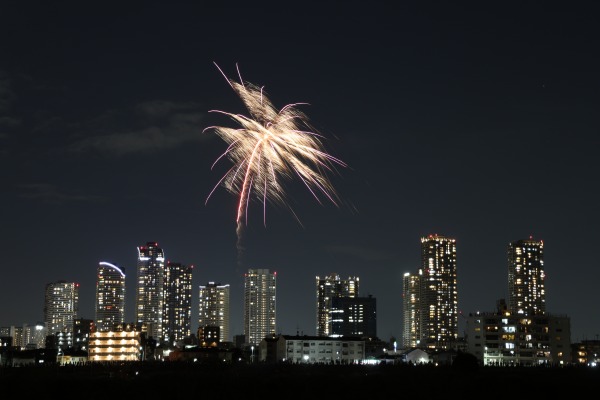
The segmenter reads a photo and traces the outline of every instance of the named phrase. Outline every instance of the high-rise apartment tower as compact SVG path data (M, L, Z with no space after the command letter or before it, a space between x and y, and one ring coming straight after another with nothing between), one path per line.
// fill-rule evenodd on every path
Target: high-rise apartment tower
M244 331L246 343L252 345L258 345L265 337L269 337L276 334L276 272L271 273L268 269L249 269L244 278Z
M231 341L229 324L230 314L230 284L223 285L213 282L209 282L203 286L199 286L199 328L219 327L219 341L224 342Z
M114 330L115 324L123 324L125 316L125 274L123 269L107 262L100 262L97 268L97 272L95 304L95 318L96 330L101 332Z
M422 277L421 270L419 274L415 274L405 273L403 277L403 286L402 301L403 317L402 346L405 348L414 348L419 347L421 338L420 314L421 306L421 285Z
M508 258L508 310L513 314L530 316L537 315L543 315L546 311L545 303L544 268L544 243L540 240L535 240L530 237L529 239L519 240L509 243L507 252Z
M458 307L457 284L457 264L456 243L455 239L435 234L421 238L421 271L422 275L420 293L420 346L439 349L448 349L452 343L458 339Z
M144 246L138 246L136 301L136 323L146 324L148 331L148 336L156 340L162 339L162 319L164 303L164 278L165 258L163 249L159 248L157 242L149 242Z
M79 283L67 282L63 280L47 284L45 288L44 321L49 335L54 335L58 333L73 333L73 321L77 318L79 301Z
M178 263L168 261L165 267L164 288L163 327L163 340L171 344L178 342L191 335L192 276L193 266L188 266Z

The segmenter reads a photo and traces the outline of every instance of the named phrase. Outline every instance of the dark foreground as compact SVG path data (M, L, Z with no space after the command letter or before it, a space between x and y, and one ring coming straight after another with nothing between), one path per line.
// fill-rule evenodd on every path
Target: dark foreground
M308 399L373 399L378 398L401 399L411 396L448 398L480 396L485 399L496 399L551 396L566 392L576 397L589 393L595 393L600 382L600 369L584 367L543 368L539 367L476 367L460 368L453 366L438 367L430 366L389 365L316 366L283 364L227 365L168 363L136 363L105 365L91 364L82 366L46 367L0 367L0 386L2 393L23 394L27 399L36 396L59 396L64 399L130 399L142 396L147 398L188 399L199 397L211 399L254 398L258 397L289 399L303 398Z

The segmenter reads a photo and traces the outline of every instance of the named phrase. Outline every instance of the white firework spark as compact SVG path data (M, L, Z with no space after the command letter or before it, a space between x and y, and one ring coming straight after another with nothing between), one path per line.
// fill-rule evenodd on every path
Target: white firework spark
M226 151L214 162L213 167L223 158L229 158L234 164L212 190L207 198L207 202L217 187L222 186L239 197L236 221L239 227L245 215L247 221L248 206L253 198L263 203L263 223L266 223L266 206L267 202L287 205L283 181L298 178L321 205L324 198L338 206L338 196L327 174L335 171L335 166L347 167L344 162L326 152L322 143L323 136L313 130L306 116L297 107L308 103L298 103L288 104L278 111L273 105L262 88L241 79L239 83L228 78L215 63L225 78L243 102L249 112L248 116L216 110L210 111L227 115L240 125L236 128L217 126L206 127L205 131L212 128L228 145Z

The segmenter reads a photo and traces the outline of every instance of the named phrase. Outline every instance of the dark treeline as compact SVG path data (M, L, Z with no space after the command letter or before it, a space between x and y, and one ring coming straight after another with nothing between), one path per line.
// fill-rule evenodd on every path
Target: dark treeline
M440 396L451 397L480 395L485 399L528 396L548 396L567 391L575 393L593 393L599 381L600 370L588 367L480 367L389 365L311 365L289 364L205 364L182 362L145 362L139 363L88 364L76 366L32 366L0 368L0 386L4 393L21 393L27 397L61 394L61 398L96 399L124 399L133 396L166 396L170 399L190 399L199 395L217 399L228 399L241 396L255 397L271 394L267 397L325 399L346 397L368 399L384 397L389 398L401 398L418 395L423 397Z

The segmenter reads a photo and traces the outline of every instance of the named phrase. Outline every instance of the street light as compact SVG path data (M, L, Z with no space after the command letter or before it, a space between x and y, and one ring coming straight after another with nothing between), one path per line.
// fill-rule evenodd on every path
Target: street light
M252 345L251 348L251 363L253 363L254 357L254 345Z

